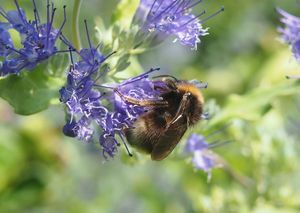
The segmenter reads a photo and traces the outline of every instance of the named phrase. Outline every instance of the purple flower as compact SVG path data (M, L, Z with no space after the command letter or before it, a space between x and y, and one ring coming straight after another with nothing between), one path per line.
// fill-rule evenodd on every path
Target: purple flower
M219 165L217 161L216 156L213 152L209 150L210 146L206 141L205 137L204 136L193 133L188 139L185 147L185 151L193 154L192 162L194 166L196 169L200 169L208 173L208 176L210 179L211 175L211 169Z
M113 158L115 155L117 151L117 146L119 145L115 137L114 136L109 134L104 133L100 135L99 142L101 146L103 151L103 155L106 160L109 157Z
M0 23L0 56L2 57L6 57L9 53L10 55L11 50L6 47L8 46L13 47L13 44L9 33L8 32L9 25L5 23Z
M194 151L199 150L208 149L209 146L208 145L205 140L204 136L195 134L191 134L191 135L188 139L186 144L185 151L189 153L193 153Z
M63 128L63 132L66 136L71 137L76 137L78 135L77 131L78 131L77 127L77 123L73 120L71 121L66 123Z
M65 5L64 8L64 19L59 29L53 28L53 22L56 10L52 4L50 12L50 5L48 0L47 9L47 19L46 23L41 23L40 17L35 5L35 1L33 0L34 10L34 20L27 20L25 12L20 8L17 0L14 0L17 10L10 11L6 12L3 8L0 7L0 14L8 21L0 24L0 56L4 56L5 58L0 67L0 76L4 76L8 74L18 74L23 69L31 70L39 63L47 59L58 52L57 48L55 44L60 35L62 29L66 21L66 16ZM23 46L21 49L15 49L8 31L10 29L14 29L19 32L21 38L21 42Z
M199 37L203 36L208 34L207 29L203 29L199 17L203 15L204 12L196 16L191 13L191 9L200 3L202 1L186 0L141 0L139 7L136 13L136 18L142 22L141 30L146 34L150 33L154 33L157 40L162 40L167 37L172 35L176 37L175 41L178 39L182 45L191 47L192 49L196 49L197 45L200 41Z
M283 41L290 45L291 45L292 51L297 61L300 62L300 18L294 16L279 8L277 8L278 13L282 16L280 20L284 25L284 27L279 27L278 30L281 34Z
M79 52L74 49L71 43L62 35L62 41L69 46L72 64L67 74L67 82L65 86L60 89L60 101L66 105L69 116L62 132L67 136L72 137L76 137L80 140L86 141L88 142L94 140L95 136L95 132L94 127L97 126L104 131L99 140L100 144L103 150L103 155L108 158L107 154L112 157L116 149L111 145L110 141L112 141L111 137L114 137L113 123L114 119L112 115L102 103L105 92L99 91L99 85L97 85L97 81L107 72L107 69L100 69L104 62L110 56L105 56L96 48L91 44L86 21L85 20L86 31L89 43L89 48L85 48L79 51ZM72 50L76 51L78 60L74 64Z
M101 64L105 60L103 55L94 48L90 49L85 49L81 50L78 54L81 60L72 65L68 73L67 80L67 84L60 91L61 99L60 97L61 102L65 103L67 107L68 112L71 117L67 124L65 125L64 129L64 133L68 136L77 136L79 139L88 141L91 140L93 134L93 130L89 127L94 117L101 116L106 113L107 110L101 105L101 98L102 94L98 91L93 88L95 81L93 78L93 74L98 70ZM91 59L95 59L92 62ZM80 120L77 123L76 120ZM90 56L92 57L85 57Z

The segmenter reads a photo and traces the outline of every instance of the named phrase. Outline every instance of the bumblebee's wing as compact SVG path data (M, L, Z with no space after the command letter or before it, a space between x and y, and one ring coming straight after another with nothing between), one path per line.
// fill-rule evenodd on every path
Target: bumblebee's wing
M151 153L151 156L152 160L162 160L168 156L173 150L180 140L184 134L187 128L187 117L183 114L186 109L188 98L190 94L189 93L185 93L181 101L177 111L176 114L172 120L168 121L164 134L160 136L158 140L155 144Z
M154 160L158 161L162 160L168 156L173 150L179 142L182 137L187 129L187 125L186 124L182 125L178 125L178 123L177 123L170 125L170 126L166 131L159 139L157 143L155 144L151 153L151 159Z

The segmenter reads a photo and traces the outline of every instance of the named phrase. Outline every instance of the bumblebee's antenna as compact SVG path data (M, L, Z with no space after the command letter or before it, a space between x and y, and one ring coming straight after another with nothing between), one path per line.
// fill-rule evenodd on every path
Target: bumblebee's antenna
M211 149L219 147L229 143L234 142L232 140L222 141L217 140L215 141L214 141L208 144L208 147Z
M175 77L171 75L166 75L168 74L164 75L160 75L152 77L153 79L158 78L167 77L171 78L177 82L179 82L179 80Z
M203 114L202 112L201 118L204 120L209 120L210 118L210 114L208 112L204 112Z
M211 133L206 136L205 137L206 141L209 137L210 138L215 135L223 132L230 126L231 126L231 123L229 123L223 126Z

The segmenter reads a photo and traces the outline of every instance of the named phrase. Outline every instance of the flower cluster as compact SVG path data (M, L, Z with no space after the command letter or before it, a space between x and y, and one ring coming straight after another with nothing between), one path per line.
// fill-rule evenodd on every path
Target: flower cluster
M141 106L127 102L125 97L129 97L136 100L149 99L153 99L157 98L156 91L153 82L148 78L150 73L158 69L153 69L140 75L117 84L105 85L98 84L97 80L102 77L106 70L96 73L106 59L100 52L93 48L91 49L84 49L79 53L81 60L75 63L70 69L68 73L68 80L67 85L60 90L61 98L61 102L66 104L70 117L63 129L64 134L71 137L76 137L81 140L90 141L96 137L95 131L92 125L97 125L101 131L98 136L100 145L103 151L103 155L105 158L114 156L117 150L118 143L117 136L122 140L130 156L131 154L124 139L124 128L130 127L133 123L141 114L145 112L146 107ZM107 90L101 93L98 89ZM93 58L98 58L89 62Z
M208 144L205 137L204 136L193 133L188 139L185 148L185 152L193 154L192 162L194 166L196 169L200 169L208 173L208 177L210 180L211 174L211 169L215 167L219 166L216 155L210 150L208 149L212 147L212 144Z
M67 75L67 85L60 90L61 98L61 102L65 103L71 116L71 120L64 128L64 134L71 136L79 136L79 138L84 139L88 141L91 137L91 130L87 126L89 125L88 118L98 112L101 116L102 111L101 108L98 108L99 105L98 103L101 96L100 92L93 90L94 81L92 78L93 74L98 70L100 66L106 59L98 52L96 48L91 49L83 49L78 53L81 58L79 61L71 65L70 69ZM83 115L78 122L80 126L77 125L76 126L74 116L78 114L82 114ZM95 108L97 108L97 112L95 112ZM77 127L82 127L78 130Z
M41 23L40 17L34 0L33 0L35 20L27 20L24 10L19 7L17 0L14 0L16 6L16 10L6 12L3 8L0 7L0 14L8 21L0 23L0 57L3 57L4 59L0 66L0 76L4 76L10 74L18 74L23 69L31 70L39 63L47 59L58 52L57 48L55 44L60 35L62 29L66 21L65 5L64 8L64 19L59 29L52 28L56 9L53 4L51 6L48 0L47 9L47 19L46 23ZM10 29L15 29L20 35L23 47L20 50L15 48L8 31Z
M141 0L139 7L136 13L136 17L142 24L141 29L147 34L153 32L156 37L156 39L161 40L171 35L176 36L180 43L193 49L197 49L197 45L200 41L199 37L203 36L208 34L207 29L203 28L199 19L205 12L202 13L196 16L191 13L192 8L199 4L202 1L186 0Z
M116 154L118 144L117 137L121 138L127 150L129 155L131 155L124 139L124 128L130 127L133 123L141 114L145 112L146 107L140 106L136 104L130 103L126 100L126 97L136 100L149 99L155 99L159 96L154 88L154 82L149 79L149 75L159 69L152 69L140 75L124 81L118 84L114 83L108 85L104 85L98 82L103 80L108 70L102 66L110 55L105 56L100 52L98 47L93 47L90 41L89 34L86 22L85 21L86 30L89 44L89 48L85 48L77 53L79 60L74 63L72 53L70 51L72 64L67 74L67 84L60 90L61 100L67 107L69 118L63 129L64 134L71 137L76 137L80 140L89 141L94 140L97 136L105 158L112 157ZM70 50L75 49L65 37L61 40L66 44L70 46ZM94 129L98 129L102 132L95 132ZM93 128L94 125L100 128Z
M96 47L92 45L86 21L85 26L89 48L75 49L72 44L61 32L66 22L66 11L64 5L64 19L60 27L56 30L53 26L56 8L47 0L47 22L42 23L34 0L33 0L34 14L34 20L28 20L24 11L20 7L17 0L13 0L17 10L6 11L0 7L0 13L6 21L0 23L0 56L3 60L0 66L0 76L11 74L19 74L23 69L32 70L39 63L59 52L66 52L57 49L56 42L59 38L69 49L71 65L68 71L66 84L60 90L60 101L66 106L67 120L62 132L67 136L74 137L87 142L98 140L105 158L114 157L120 140L123 143L129 155L131 155L125 140L124 130L132 127L133 123L146 111L151 110L150 106L139 104L148 101L162 101L162 93L171 86L164 81L151 79L150 75L160 69L152 69L139 75L120 82L107 83L107 73L109 69L107 65L107 59L114 53L106 55L101 52L99 46ZM195 49L200 41L199 37L207 34L207 29L203 29L199 18L204 12L196 16L191 13L191 9L202 1L184 0L142 0L136 13L136 17L142 21L141 29L145 35L151 31L157 39L163 39L174 34L182 44ZM209 172L215 165L214 159L210 157L207 150L210 146L198 136L192 135L187 144L187 151L194 153L193 161L196 167ZM22 48L16 49L9 32L12 28L20 34Z
M297 61L300 62L300 18L290 14L283 10L279 8L277 10L280 15L282 15L282 18L279 20L284 24L284 28L281 27L277 30L282 34L282 38L287 44L291 45L292 51Z

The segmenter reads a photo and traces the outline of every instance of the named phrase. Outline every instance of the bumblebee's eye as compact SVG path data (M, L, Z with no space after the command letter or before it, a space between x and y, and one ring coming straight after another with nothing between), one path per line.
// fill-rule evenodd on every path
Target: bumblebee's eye
M192 93L188 92L183 95L183 99L188 100L191 94Z
M183 95L187 98L191 96L191 94L192 93L188 92Z

